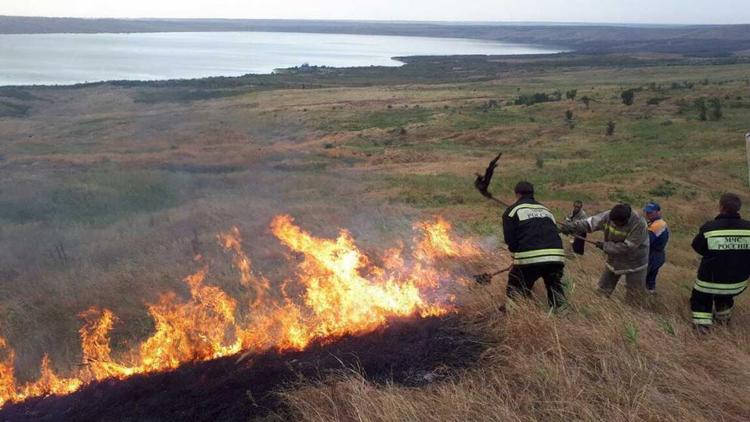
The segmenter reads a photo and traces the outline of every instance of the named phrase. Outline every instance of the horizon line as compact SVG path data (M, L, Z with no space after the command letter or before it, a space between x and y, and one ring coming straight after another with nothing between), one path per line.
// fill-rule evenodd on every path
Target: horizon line
M490 20L423 20L401 19L371 19L349 18L259 18L198 17L119 17L97 16L46 16L24 15L5 15L0 12L0 18L64 19L97 20L146 21L177 21L181 20L188 21L291 21L318 22L342 22L355 23L359 22L370 23L437 24L498 25L566 25L573 26L577 25L594 26L733 26L750 25L750 21L743 23L676 23L654 22L624 22L588 21L535 21L513 20L500 21Z

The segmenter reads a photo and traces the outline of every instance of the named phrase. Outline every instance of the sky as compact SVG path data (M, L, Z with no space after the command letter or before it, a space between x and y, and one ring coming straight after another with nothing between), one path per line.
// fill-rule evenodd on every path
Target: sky
M163 18L336 19L375 20L551 22L703 24L750 23L750 0L480 0L266 0L262 1L252 0L0 0L0 15L74 17L105 17L128 18L148 17Z

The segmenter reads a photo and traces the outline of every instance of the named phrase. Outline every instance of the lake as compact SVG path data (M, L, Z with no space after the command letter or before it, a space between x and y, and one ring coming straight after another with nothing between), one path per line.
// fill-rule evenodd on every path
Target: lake
M472 54L511 55L554 53L560 50L540 47L480 40L445 38L266 32L184 32L178 33L88 34L0 34L0 85L69 84L110 80L158 80L215 76L238 76L250 73L271 73L274 69L298 66L304 63L338 67L365 66L398 66L402 64L391 57L399 56L428 55L468 55Z

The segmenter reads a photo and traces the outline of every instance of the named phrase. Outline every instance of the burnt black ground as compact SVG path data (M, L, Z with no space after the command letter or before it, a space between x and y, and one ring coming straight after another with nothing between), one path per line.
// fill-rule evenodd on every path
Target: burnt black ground
M179 420L202 421L244 421L280 413L284 410L276 392L300 379L318 379L332 373L357 367L370 380L377 382L391 381L399 384L419 385L427 382L425 375L437 369L464 367L475 362L483 349L481 340L461 330L457 315L444 318L394 320L388 327L377 332L361 336L350 336L330 344L315 344L301 352L280 353L273 351L251 356L239 363L236 356L205 362L187 364L171 372L137 376L123 381L105 381L92 384L71 395L31 399L23 403L8 405L0 411L0 421L169 421Z

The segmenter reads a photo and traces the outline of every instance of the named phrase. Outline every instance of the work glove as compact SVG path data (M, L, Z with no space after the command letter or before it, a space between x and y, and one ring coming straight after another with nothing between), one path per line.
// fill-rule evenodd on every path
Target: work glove
M576 232L575 225L571 222L566 221L560 224L560 232L566 235L570 235L575 233Z
M603 251L604 249L604 242L600 241L597 241L595 244L595 246L599 249Z

